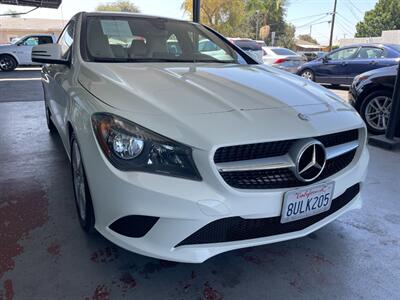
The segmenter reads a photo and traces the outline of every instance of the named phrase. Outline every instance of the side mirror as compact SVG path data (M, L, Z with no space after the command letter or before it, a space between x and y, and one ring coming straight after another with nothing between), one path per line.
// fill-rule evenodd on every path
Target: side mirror
M61 56L61 46L58 44L41 44L43 45L36 46L32 48L32 61L34 62L48 64L53 64L68 65L70 64L69 60L66 59Z
M327 63L330 59L329 60L328 56L326 56L322 57L322 59L323 63Z

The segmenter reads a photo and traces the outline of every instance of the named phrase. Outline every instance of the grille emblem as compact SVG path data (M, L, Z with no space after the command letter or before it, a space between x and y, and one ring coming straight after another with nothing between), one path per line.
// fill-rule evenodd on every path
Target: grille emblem
M319 177L323 171L326 163L326 153L325 148L323 144L315 140L311 140L304 145L300 150L297 156L295 174L298 179L304 182L309 182L313 181Z

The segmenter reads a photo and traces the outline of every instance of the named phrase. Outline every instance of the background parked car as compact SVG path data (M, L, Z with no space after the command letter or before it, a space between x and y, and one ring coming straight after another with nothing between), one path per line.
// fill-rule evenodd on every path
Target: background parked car
M397 72L397 66L393 66L391 67L381 68L364 73L356 77L350 89L349 98L350 103L357 109L367 125L369 131L374 134L384 134L387 127L392 105L392 98Z
M240 38L228 38L232 43L239 47L253 58L257 60L258 62L262 63L263 51L261 46L255 41L250 39Z
M290 50L285 48L275 47L263 47L263 60L264 64L270 65L278 68L292 73L296 73L299 67L306 62L306 59L302 56Z
M396 65L400 58L400 45L388 44L364 44L362 45L354 45L341 48L330 53L320 59L309 62L303 65L298 69L297 74L307 79L322 83L326 83L336 85L351 85L355 77L360 74L374 69Z
M299 51L301 52L296 52L300 55L304 55L306 57L307 61L312 61L316 59L322 58L323 57L327 54L326 52L318 51Z
M15 69L19 65L33 65L31 58L32 47L43 44L55 43L57 38L53 35L39 34L34 35L28 35L14 41L10 44L0 45L0 69L3 71L11 71Z

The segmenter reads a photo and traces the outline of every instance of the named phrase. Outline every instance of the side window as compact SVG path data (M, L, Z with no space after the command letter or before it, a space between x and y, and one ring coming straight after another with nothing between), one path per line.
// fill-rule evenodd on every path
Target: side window
M53 41L52 37L48 36L40 36L38 41L39 45L44 44L49 44L53 43Z
M346 60L352 58L356 52L357 52L358 48L347 48L345 49L339 50L327 56L329 60Z
M61 47L61 54L63 58L67 58L70 52L71 51L69 51L73 43L75 22L71 21L65 28L60 37L58 41L58 43Z
M173 55L178 56L182 55L183 52L180 43L175 34L171 34L173 35L170 35L166 42L167 49L168 53Z
M31 36L33 37L29 37L23 41L22 45L27 46L35 46L39 45L39 38L37 37Z
M217 60L222 61L231 61L235 59L223 49L215 43L206 37L205 37L201 35L197 35L195 39L192 38L193 43L195 43L194 48L198 50L201 54L206 55Z
M383 49L378 48L374 47L362 47L358 53L356 58L361 59L375 59L382 58L384 53Z

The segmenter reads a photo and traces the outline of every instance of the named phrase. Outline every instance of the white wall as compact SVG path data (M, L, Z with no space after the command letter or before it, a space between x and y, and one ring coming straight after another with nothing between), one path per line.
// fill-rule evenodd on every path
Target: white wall
M340 47L361 43L387 43L400 44L400 30L391 30L389 31L383 31L381 37L356 38L352 38L344 39L339 40L339 45Z

